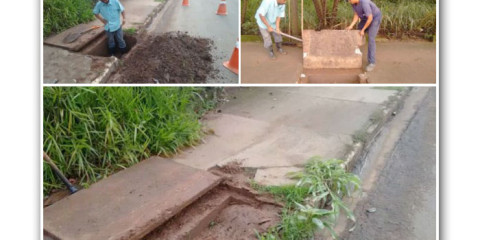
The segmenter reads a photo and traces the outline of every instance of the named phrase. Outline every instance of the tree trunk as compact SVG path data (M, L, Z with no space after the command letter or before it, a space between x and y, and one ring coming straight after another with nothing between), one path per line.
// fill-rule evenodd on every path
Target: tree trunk
M321 0L312 0L312 1L314 5L315 11L319 20L319 27L318 25L317 29L322 29L322 19L323 19L322 15L323 11L321 10L321 6L319 2Z
M299 26L298 7L298 0L291 0L291 16L289 16L291 20L292 26L292 35L294 35L299 36L300 34Z
M330 26L333 26L335 24L337 16L338 8L338 6L339 0L334 0L334 1L331 13Z
M321 5L322 3L322 12L323 10L322 19L322 24L323 28L326 28L328 24L327 23L327 8L326 4L327 0L322 0Z
M241 23L242 25L245 21L245 18L248 4L248 0L243 0L243 3L241 15Z

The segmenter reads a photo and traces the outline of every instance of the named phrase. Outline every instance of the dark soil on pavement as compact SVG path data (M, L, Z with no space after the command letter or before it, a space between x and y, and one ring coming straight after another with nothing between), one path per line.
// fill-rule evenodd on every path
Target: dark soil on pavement
M131 53L123 63L119 71L121 83L205 83L208 76L214 73L213 68L213 59L210 51L213 43L210 39L190 37L186 32L169 32L162 35L148 38Z

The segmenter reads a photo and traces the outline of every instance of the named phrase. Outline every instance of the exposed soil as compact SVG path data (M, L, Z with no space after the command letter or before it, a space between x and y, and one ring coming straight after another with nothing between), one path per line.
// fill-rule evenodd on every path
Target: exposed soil
M210 52L213 43L210 39L191 37L185 32L169 32L161 35L148 38L131 53L125 60L119 70L120 77L119 81L122 83L205 83L208 76L214 73L213 69L213 58Z
M201 198L166 223L155 230L144 238L148 240L161 239L240 239L256 239L255 231L264 232L269 228L275 226L280 221L281 205L275 202L271 195L261 194L250 188L249 184L250 180L238 163L233 163L223 167L216 167L209 171L215 174L221 176L225 179L223 184L207 193Z
M320 72L320 76L315 76L303 70L303 52L301 48L295 47L285 47L288 55L281 55L277 54L277 59L273 61L269 59L268 55L264 48L262 43L247 42L243 42L241 48L242 83L295 83L299 78L301 73L307 74L308 79L308 83L360 83L355 79L363 69L351 70L340 70L329 72ZM436 52L435 43L423 41L404 41L393 40L385 42L377 40L377 54L376 52L377 65L374 71L368 73L368 83L435 83L436 79ZM363 68L367 65L367 43L360 48L363 54Z

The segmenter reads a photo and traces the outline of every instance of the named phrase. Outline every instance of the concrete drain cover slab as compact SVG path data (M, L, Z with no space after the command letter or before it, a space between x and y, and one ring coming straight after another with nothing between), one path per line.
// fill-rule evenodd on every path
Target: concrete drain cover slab
M199 170L157 157L152 157L96 183L89 188L78 192L44 209L44 230L46 234L63 240L77 239L82 240L90 239L94 240L103 239L140 239L148 233L178 213L197 199L220 183L221 178L205 171Z
M105 31L103 25L99 20L96 20L86 24L80 24L73 27L55 35L51 36L44 40L44 44L61 48L76 52L80 51L83 48L92 41L101 35ZM63 40L70 34L79 33L89 29L94 26L99 26L101 27L90 31L83 34L75 41L71 43L64 43Z
M362 68L362 54L359 48L363 43L363 40L358 30L324 30L320 31L308 30L303 30L303 65L304 69L319 69Z

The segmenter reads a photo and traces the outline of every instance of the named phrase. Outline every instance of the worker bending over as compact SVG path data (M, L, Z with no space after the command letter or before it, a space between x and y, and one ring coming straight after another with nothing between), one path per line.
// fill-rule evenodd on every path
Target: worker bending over
M360 18L360 22L357 27L360 31L360 35L363 37L366 31L368 34L368 63L369 63L366 67L365 71L372 71L375 67L376 61L375 57L376 51L376 46L375 39L380 27L382 16L380 9L370 0L348 0L352 6L354 13L353 22L345 29L351 30Z
M272 33L278 52L282 54L286 54L286 51L282 49L282 36L278 33L280 33L280 20L285 17L285 4L287 0L263 0L256 12L255 17L257 21L258 26L264 42L264 46L267 50L271 59L276 59L273 49L270 33Z

